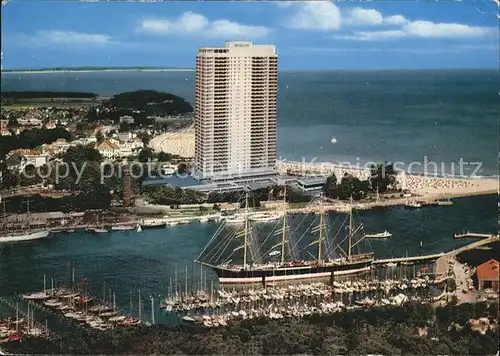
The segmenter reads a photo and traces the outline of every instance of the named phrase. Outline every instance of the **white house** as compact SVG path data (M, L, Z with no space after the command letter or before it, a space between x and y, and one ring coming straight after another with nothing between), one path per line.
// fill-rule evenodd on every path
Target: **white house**
M48 161L48 156L40 153L36 151L27 149L19 149L14 151L10 152L7 158L7 164L10 169L18 168L19 170L23 170L25 166L32 165L38 167L45 165Z

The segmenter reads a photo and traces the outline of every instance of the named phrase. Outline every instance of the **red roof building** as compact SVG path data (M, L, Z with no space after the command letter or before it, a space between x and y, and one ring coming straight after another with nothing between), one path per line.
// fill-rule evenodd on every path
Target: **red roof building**
M492 289L496 292L500 291L499 290L499 261L492 259L480 265L476 268L476 273L478 278L479 286L479 290Z

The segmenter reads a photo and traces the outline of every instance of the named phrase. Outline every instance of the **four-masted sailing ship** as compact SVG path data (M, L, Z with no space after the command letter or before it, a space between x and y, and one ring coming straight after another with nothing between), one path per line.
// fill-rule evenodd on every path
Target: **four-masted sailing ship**
M322 197L319 202L319 225L310 224L297 240L294 235L298 235L298 227L291 231L291 227L288 223L286 208L286 198L283 207L283 216L276 229L268 233L267 238L261 243L254 233L254 229L249 218L247 193L245 212L245 219L243 231L235 229L232 224L228 230L223 222L195 262L210 268L218 275L220 284L240 284L269 283L304 279L309 280L320 278L332 278L336 275L359 273L369 271L375 258L374 252L360 252L360 244L364 238L364 232L356 242L355 235L363 229L362 224L355 228L353 218L353 210L345 217L344 222L333 237L328 234L325 213L323 206ZM313 234L318 235L317 239L300 247L301 240L306 236ZM269 241L277 235L281 237L280 241ZM305 251L309 256L306 258L301 258ZM241 243L243 239L242 244L234 248L235 242ZM305 250L312 248L314 253ZM338 238L342 240L337 243Z
M5 208L5 201L0 195L0 201L3 205L3 209L2 222L0 225L0 243L9 243L27 241L41 239L46 238L50 233L50 229L40 228L32 228L32 222L30 217L29 204L31 200L27 199L27 217L24 225L20 228L15 226L11 229L9 229L9 225L7 222L7 216Z

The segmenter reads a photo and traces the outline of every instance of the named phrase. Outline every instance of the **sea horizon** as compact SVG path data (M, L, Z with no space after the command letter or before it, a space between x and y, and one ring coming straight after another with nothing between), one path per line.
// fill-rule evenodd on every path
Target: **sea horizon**
M51 68L38 68L34 69L28 68L16 68L12 69L6 68L2 69L1 74L32 74L55 73L72 73L77 72L81 73L92 72L126 72L130 71L147 72L167 72L171 71L188 72L194 72L196 68L156 67L152 66L128 67L90 67L63 67L59 70L57 67ZM307 72L311 73L318 72L439 72L462 71L493 71L497 72L498 68L480 67L475 68L301 68L287 68L279 69L279 72Z

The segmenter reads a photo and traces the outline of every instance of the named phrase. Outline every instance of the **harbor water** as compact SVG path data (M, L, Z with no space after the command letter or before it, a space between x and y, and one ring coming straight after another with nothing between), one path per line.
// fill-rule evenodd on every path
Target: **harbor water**
M194 223L158 229L145 230L139 233L134 231L119 231L96 235L82 232L78 233L51 235L48 239L23 243L0 245L0 296L11 298L17 294L43 290L43 274L47 279L46 287L50 288L52 277L56 286L62 283L68 285L72 277L72 268L75 268L75 280L85 286L87 292L101 299L110 299L112 293L116 295L116 303L120 308L137 316L140 289L142 317L149 320L151 315L150 298L155 298L156 322L169 322L176 317L159 311L157 307L169 292L171 283L176 283L180 291L196 291L201 284L209 288L215 276L210 270L203 270L193 262L217 229L216 223ZM444 207L434 206L411 210L395 207L364 211L359 213L366 232L379 232L388 229L393 235L389 240L370 240L371 245L378 258L387 258L436 253L471 243L471 239L454 239L453 234L467 229L475 232L494 233L498 232L497 195L455 199L453 206ZM186 287L186 269L188 282ZM335 213L330 220L335 220Z

